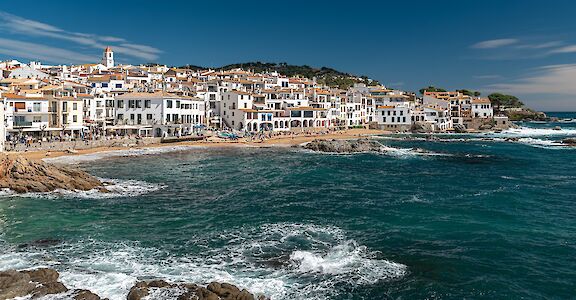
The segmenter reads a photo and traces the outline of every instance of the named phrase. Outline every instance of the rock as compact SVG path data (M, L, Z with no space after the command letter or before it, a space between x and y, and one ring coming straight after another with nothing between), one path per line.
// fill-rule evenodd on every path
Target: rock
M131 289L127 297L128 300L140 300L150 294L150 289L162 289L177 288L183 292L177 297L177 300L252 300L256 299L253 294L244 289L240 290L237 286L231 284L225 283L212 282L206 287L202 287L195 284L186 283L182 284L171 284L162 280L153 280L155 281L146 282L142 281L135 284ZM267 298L261 295L258 299L264 300Z
M460 124L454 124L453 127L455 133L467 133L466 127L464 125Z
M489 130L493 129L494 126L491 124L484 124L480 126L479 129L480 130Z
M100 180L93 176L83 171L65 167L50 165L41 161L35 161L29 160L21 156L9 156L5 154L0 154L0 188L7 188L18 193L37 192L50 192L58 189L69 190L82 190L84 191L98 188L99 190L107 191Z
M553 130L560 131L563 129L559 126L555 126L553 129Z
M88 290L77 290L76 289L75 294L73 297L74 300L101 300L101 298L97 295Z
M572 146L576 146L576 138L566 138L562 140L562 144L564 144Z
M44 268L38 268L40 269L33 270L27 271L29 270L22 271L22 273L28 274L30 278L31 281L42 283L42 284L46 283L55 282L58 280L59 276L58 272L52 269Z
M429 133L434 131L432 125L428 123L422 122L417 122L413 124L411 130L414 133Z
M45 247L54 246L59 244L62 243L62 240L56 239L46 238L48 239L42 239L36 240L31 242L18 245L18 248L37 247Z
M19 272L15 270L7 270L9 271L0 272L0 299L9 299L19 297L23 297L29 295L36 288L36 284L31 282L28 274Z
M349 140L321 140L317 139L308 143L303 147L306 149L322 152L339 153L347 153L370 152L381 152L382 145L375 141L367 139Z
M25 297L33 299L43 297L47 295L64 293L69 289L62 283L57 281L59 277L58 272L52 269L44 268L38 268L40 269L19 271L11 270L0 272L0 300L11 299L17 297ZM86 290L77 290L73 298L76 300L101 300L96 294Z

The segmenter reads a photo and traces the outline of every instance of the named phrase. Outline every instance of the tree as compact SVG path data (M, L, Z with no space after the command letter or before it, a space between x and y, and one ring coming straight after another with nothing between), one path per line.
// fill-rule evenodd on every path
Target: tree
M508 95L500 93L493 93L489 95L488 96L488 97L494 106L498 109L499 111L501 106L506 107L522 107L524 104L516 97L512 95Z
M426 92L446 92L446 90L441 88L437 88L433 86L428 86L428 87L420 89L419 91L422 95Z
M477 91L475 91L474 94L475 97L479 97L481 94L481 92Z

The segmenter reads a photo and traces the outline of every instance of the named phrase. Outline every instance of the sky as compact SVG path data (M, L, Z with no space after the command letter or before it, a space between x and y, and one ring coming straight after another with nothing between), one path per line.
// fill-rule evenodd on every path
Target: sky
M450 90L459 89L479 90L485 95L494 91L516 95L531 108L547 111L576 111L576 23L573 18L576 2L571 0L520 0L350 1L224 1L134 1L78 0L42 1L0 0L0 60L17 59L25 62L36 60L48 64L99 63L104 46L112 46L117 63L134 64L153 62L177 66L182 65L219 66L250 61L277 62L318 67L325 66L358 75L366 75L390 87L412 91L431 85Z

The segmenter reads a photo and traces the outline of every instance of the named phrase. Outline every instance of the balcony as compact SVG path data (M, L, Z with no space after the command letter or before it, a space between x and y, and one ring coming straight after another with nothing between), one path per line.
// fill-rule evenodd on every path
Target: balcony
M15 121L13 125L13 127L21 127L19 128L24 127L32 127L32 122L30 121Z

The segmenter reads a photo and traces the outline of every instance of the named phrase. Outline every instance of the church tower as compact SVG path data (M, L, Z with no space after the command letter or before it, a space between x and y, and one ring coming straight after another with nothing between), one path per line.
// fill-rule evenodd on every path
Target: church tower
M110 68L114 67L114 58L112 49L110 47L106 47L104 51L102 60L102 64L108 68Z

